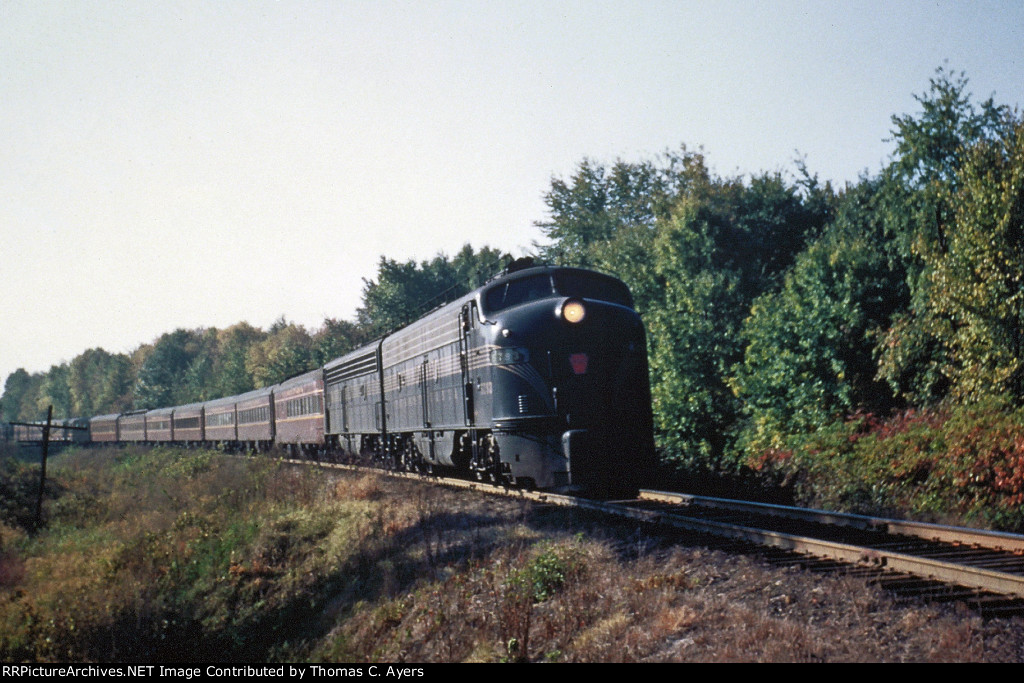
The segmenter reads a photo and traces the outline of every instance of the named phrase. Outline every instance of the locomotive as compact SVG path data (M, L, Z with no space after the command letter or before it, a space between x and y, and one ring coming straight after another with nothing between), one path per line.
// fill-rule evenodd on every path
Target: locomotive
M94 417L89 422L93 442L178 443L260 451L276 445L296 455L321 456L344 454L369 456L397 469L427 472L443 470L507 485L612 496L633 494L654 468L653 424L644 328L626 285L616 278L591 270L513 262L501 275L454 301L439 307L414 322L307 373L249 393L185 406Z

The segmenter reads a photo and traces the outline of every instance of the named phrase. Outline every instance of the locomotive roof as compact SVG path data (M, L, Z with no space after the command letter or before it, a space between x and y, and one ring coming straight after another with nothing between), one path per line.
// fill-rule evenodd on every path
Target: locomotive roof
M482 285L455 300L439 305L416 320L406 325L388 332L377 339L325 363L323 370L327 371L367 354L375 353L379 344L389 337L428 324L433 319L453 309L457 309L470 300L479 300L483 292L496 285L506 282L532 277L542 273L552 274L564 272L595 274L622 282L618 277L597 270L568 266L556 266L540 264L497 275Z

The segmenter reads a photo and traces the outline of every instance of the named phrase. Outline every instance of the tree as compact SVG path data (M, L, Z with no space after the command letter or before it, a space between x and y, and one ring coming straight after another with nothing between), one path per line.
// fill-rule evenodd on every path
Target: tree
M312 358L312 341L304 327L291 323L284 324L283 318L272 327L269 335L263 340L250 346L246 358L246 368L258 388L278 383L288 378L312 369L314 365Z
M982 139L961 152L963 160L955 182L945 190L944 202L953 208L953 217L948 226L945 250L928 252L926 258L931 275L924 323L947 349L945 371L955 395L962 399L976 400L1008 392L1018 402L1024 400L1024 120L1017 118L996 140Z
M678 466L689 468L715 468L724 449L726 428L734 419L737 404L724 382L725 370L737 360L741 350L737 332L744 308L737 273L714 267L716 244L712 217L704 214L698 202L692 200L677 209L677 215L660 229L654 244L653 258L657 274L665 284L663 302L648 312L645 321L648 325L655 422L670 460Z
M45 414L49 406L53 405L53 417L62 419L71 417L72 401L68 380L70 367L66 364L52 366L43 379L37 400L37 409L40 414Z
M217 353L213 365L211 394L220 397L240 394L255 389L256 385L246 365L247 356L251 348L265 339L268 334L244 321L217 332Z
M77 412L78 415L87 416L127 411L133 406L135 398L133 392L136 381L136 370L130 358L124 354L115 354L110 357L101 381L95 404L94 410L90 412Z
M369 341L369 336L364 328L352 322L327 318L323 321L322 327L312 336L313 359L316 364L321 366Z
M556 264L585 266L597 264L592 249L613 240L621 231L640 227L653 228L657 219L667 218L679 198L710 178L702 153L690 152L683 146L678 152L667 152L656 162L646 161L634 163L617 160L610 169L589 158L580 162L575 173L568 181L552 177L550 190L543 196L551 217L536 224L552 243L538 247L544 259Z
M137 408L154 408L184 404L198 400L195 391L198 373L194 370L189 375L191 366L199 355L203 345L203 336L201 331L178 329L171 333L165 333L157 340L143 362L138 374L135 394Z
M509 257L505 254L486 247L477 253L467 243L453 260L440 253L430 261L424 261L419 264L412 260L402 263L383 257L379 258L377 280L364 280L363 304L356 312L359 325L370 331L371 336L377 336L412 322L433 308L463 295L479 284L489 275L495 274Z
M875 379L874 343L880 331L886 328L899 298L894 294L893 275L882 252L870 240L836 229L801 253L778 291L767 292L754 301L740 334L746 345L743 361L735 367L729 383L742 403L747 420L742 446L756 452L784 446L788 435L811 432L860 408L885 410L893 403L887 386Z
M933 323L928 311L933 294L935 264L942 260L949 248L949 231L957 209L951 201L958 193L959 173L967 150L979 144L1004 138L1010 121L1008 107L995 105L991 98L976 106L967 90L967 77L939 68L927 92L915 97L922 107L918 114L892 117L896 156L882 174L878 210L906 274L909 298L907 309L895 321L879 345L880 371L898 394L917 404L935 403L943 398L950 385L946 368L952 361L947 356L949 346L937 335L944 332Z
M6 377L3 395L0 399L0 412L4 421L16 421L20 419L25 396L29 393L32 385L32 379L28 372L21 367Z

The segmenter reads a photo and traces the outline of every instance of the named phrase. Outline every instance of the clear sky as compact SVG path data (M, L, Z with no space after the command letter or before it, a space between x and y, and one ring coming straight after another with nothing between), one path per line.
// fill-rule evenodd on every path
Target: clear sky
M494 0L440 1L153 1L0 0L0 384L18 366L37 373L95 346L124 353L179 327L224 327L243 320L265 328L280 315L314 330L325 317L352 318L364 279L374 277L378 257L427 259L470 242L521 254L542 236L533 223L546 217L542 196L553 177L568 177L585 156L602 162L650 160L667 149L703 147L712 168L722 176L791 170L798 153L821 178L841 185L879 170L890 154L891 115L917 112L916 100L940 65L966 72L975 98L1024 106L1024 1L751 2Z

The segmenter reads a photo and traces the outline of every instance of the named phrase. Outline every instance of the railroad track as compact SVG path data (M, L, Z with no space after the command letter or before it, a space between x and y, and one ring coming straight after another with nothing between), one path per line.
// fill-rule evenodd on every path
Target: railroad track
M486 483L390 471L384 471L389 475L416 479L593 512L784 551L790 561L795 553L817 567L859 569L890 590L931 599L962 599L989 613L1024 613L1024 539L1022 535L726 499L643 489L636 500L601 501L548 492L526 491ZM322 463L326 466L361 471L367 468Z

